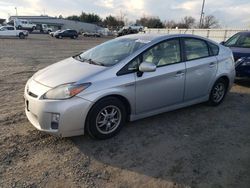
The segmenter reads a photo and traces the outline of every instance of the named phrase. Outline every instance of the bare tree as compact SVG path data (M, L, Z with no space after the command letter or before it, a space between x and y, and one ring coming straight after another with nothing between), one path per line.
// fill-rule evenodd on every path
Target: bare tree
M219 22L216 18L216 17L212 15L207 15L209 16L205 16L202 24L202 28L208 29L211 28L218 28L219 26Z
M192 28L195 24L196 21L195 18L194 18L191 16L187 16L183 18L180 24L182 27L183 28L188 28L186 29Z
M190 16L187 16L183 18L180 22L176 22L173 20L165 21L164 23L165 27L170 28L176 28L176 27L180 28L184 28L188 29L194 27L194 26L196 22L195 18L194 18Z
M142 17L138 20L135 21L137 22L135 23L140 24L145 27L152 28L164 28L164 26L162 22L159 17L144 17L146 16Z
M165 21L164 24L165 27L170 29L175 28L177 27L177 23L173 20L168 20L170 21Z

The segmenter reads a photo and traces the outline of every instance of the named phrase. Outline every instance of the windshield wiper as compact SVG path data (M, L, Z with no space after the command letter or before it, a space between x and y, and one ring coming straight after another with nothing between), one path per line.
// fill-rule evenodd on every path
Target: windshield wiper
M83 58L82 59L81 55L78 55L74 56L74 58L82 62L87 62L87 63L101 66L105 66L103 63L94 61L95 60Z
M103 63L94 61L91 59L87 59L86 61L90 64L98 65L103 66L105 66Z
M87 59L82 58L81 55L76 55L74 56L73 57L73 58L78 60L82 62L87 61Z

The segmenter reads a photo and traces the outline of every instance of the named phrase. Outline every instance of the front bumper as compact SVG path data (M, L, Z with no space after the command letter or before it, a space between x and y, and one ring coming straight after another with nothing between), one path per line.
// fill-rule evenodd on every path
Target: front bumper
M242 66L240 65L236 67L236 76L239 77L250 77L250 66Z
M250 66L249 64L245 65L242 64L245 63L246 58L242 58L242 60L239 60L237 61L235 66L236 74L237 77L250 77ZM248 59L247 61L249 61Z
M26 115L31 124L37 129L41 131L49 133L63 137L67 137L79 135L84 135L84 127L87 114L90 108L92 103L89 101L78 97L74 97L70 99L64 100L45 100L40 98L45 92L45 91L50 89L32 80L29 84L29 91L37 96L31 95L27 91L27 86L26 86L24 95L25 101L25 109ZM58 128L55 129L52 125L52 114L58 114L60 115L58 123Z

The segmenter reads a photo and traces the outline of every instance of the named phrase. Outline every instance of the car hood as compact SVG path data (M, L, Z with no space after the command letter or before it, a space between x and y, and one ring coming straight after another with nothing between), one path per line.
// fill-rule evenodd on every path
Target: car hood
M236 62L239 58L244 57L250 57L250 48L242 48L234 47L230 47L231 51L232 50L234 57L234 58Z
M55 87L62 84L76 82L94 75L106 69L106 67L90 64L86 62L82 62L75 59L71 57L54 64L47 67L37 72L33 77L34 80L44 85L51 87Z

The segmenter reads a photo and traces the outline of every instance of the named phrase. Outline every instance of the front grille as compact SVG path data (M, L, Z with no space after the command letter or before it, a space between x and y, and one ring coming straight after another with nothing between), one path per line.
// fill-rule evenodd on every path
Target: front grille
M36 98L39 97L35 94L29 91L28 94L29 95L32 97Z

